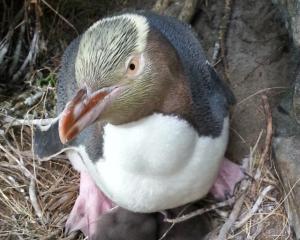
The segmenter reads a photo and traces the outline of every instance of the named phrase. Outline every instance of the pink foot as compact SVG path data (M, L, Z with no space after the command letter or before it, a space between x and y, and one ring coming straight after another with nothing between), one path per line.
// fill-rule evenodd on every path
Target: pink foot
M81 172L80 186L80 190L79 195L65 225L65 230L67 234L78 230L83 231L84 235L89 237L89 238L95 234L97 229L97 222L100 216L114 206L110 199L107 198L101 191L94 182L92 178L85 172Z
M210 191L211 194L217 199L221 200L225 200L228 196L232 196L234 192L234 189L237 183L241 181L244 177L244 174L242 170L241 166L234 163L225 158L224 158L223 162L219 171L219 173L215 182L213 186Z

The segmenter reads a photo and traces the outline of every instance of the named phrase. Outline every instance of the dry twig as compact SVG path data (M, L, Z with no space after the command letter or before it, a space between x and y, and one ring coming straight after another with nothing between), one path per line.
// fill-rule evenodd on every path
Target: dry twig
M171 230L172 230L176 223L174 221L170 226L165 232L158 240L163 240ZM187 206L183 207L183 209L178 213L177 217L181 216L186 210L189 206L190 205L185 205ZM166 218L166 214L162 212L162 213Z
M170 0L157 0L153 8L151 9L154 11L160 14L161 14L166 10L170 3Z
M33 36L31 42L30 46L29 51L23 63L19 69L16 73L14 73L12 81L14 82L14 81L18 80L20 76L21 76L28 65L32 65L35 63L39 50L39 46L41 30L40 15L39 7L37 3L34 3L36 20L35 23L35 28Z
M178 17L178 19L184 22L190 22L195 13L197 2L197 0L185 0L183 7Z
M219 240L223 240L227 238L226 237L229 231L234 224L239 215L240 212L243 204L244 203L245 195L245 191L235 203L233 209L230 214L224 225L222 227L220 231L217 239ZM248 180L247 183L249 183Z
M267 129L265 141L265 146L260 159L260 163L262 164L266 161L268 156L270 153L270 149L271 147L273 130L272 117L271 109L269 104L268 99L266 95L263 95L262 97L263 105L266 117L267 123Z
M40 206L37 199L35 183L34 177L30 179L29 192L29 196L32 206L34 209L36 214L42 223L45 224L48 222L43 215L43 214L41 210Z
M262 191L252 208L242 219L235 223L235 229L237 229L243 226L258 210L260 206L268 192L275 188L274 187L269 185Z
M231 198L227 200L225 200L225 201L210 205L210 206L203 208L197 210L189 213L172 219L170 218L165 218L164 221L166 222L173 223L177 223L185 221L190 219L196 216L198 216L210 211L227 206L229 206L233 204L235 200L235 198Z
M216 65L217 59L221 49L221 58L223 63L224 69L224 74L227 82L229 81L228 70L228 64L226 58L226 38L228 30L229 22L232 12L232 0L225 0L224 12L222 20L219 31L218 40L216 41L213 53L212 60L212 65Z

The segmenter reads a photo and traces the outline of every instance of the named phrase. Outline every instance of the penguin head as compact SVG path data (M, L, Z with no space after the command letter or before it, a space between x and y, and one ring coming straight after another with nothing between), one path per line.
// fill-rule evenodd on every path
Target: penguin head
M145 16L134 14L125 14L109 18L105 18L97 22L88 29L81 37L75 62L75 77L79 90L72 100L67 104L61 116L59 124L59 133L62 143L66 143L71 140L86 127L97 121L107 122L113 124L121 124L137 120L154 112L163 104L165 96L174 86L180 78L181 70L178 56L175 50L159 31L150 27Z

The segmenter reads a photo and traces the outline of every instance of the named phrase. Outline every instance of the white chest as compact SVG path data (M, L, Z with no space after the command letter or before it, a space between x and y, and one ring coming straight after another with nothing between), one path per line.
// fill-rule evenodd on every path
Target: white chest
M228 119L225 119L222 135L218 138L204 137L199 138L197 132L185 121L172 116L165 116L161 114L155 114L136 122L119 126L107 125L104 130L104 151L103 158L94 165L89 162L87 165L96 182L107 195L120 206L136 211L143 212L150 212L168 208L172 208L200 198L206 195L213 183L217 174L220 164L226 148L228 136Z

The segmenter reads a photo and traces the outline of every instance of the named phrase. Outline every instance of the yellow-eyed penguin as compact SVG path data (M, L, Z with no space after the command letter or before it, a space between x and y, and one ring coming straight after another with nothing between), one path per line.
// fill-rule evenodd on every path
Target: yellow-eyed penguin
M231 193L236 182L240 180L242 175L238 166L224 159L229 133L229 106L234 103L234 96L228 87L223 83L207 60L199 42L191 27L171 17L162 16L149 12L136 12L117 15L99 20L72 42L66 50L62 62L57 89L57 108L59 115L51 125L37 130L35 140L36 154L43 158L60 151L65 150L74 167L81 172L80 194L67 222L67 229L71 231L79 229L89 236L97 235L97 220L101 214L115 206L119 206L133 212L150 213L177 207L201 199L211 191L217 197L222 198Z

